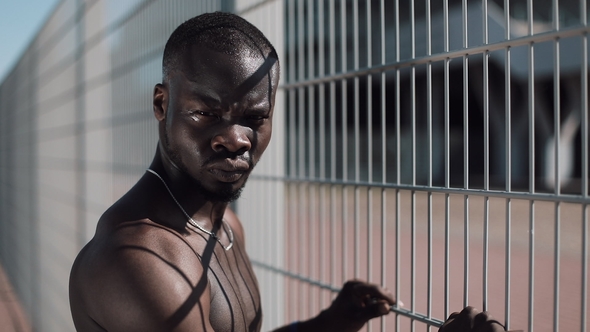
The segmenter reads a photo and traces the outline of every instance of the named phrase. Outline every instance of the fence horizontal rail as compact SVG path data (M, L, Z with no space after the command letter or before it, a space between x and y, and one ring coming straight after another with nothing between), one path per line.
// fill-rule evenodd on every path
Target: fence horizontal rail
M442 61L446 59L460 58L466 55L484 54L486 52L500 50L520 46L578 36L586 35L590 32L590 28L586 26L571 28L532 35L503 41L497 43L459 49L454 51L444 52L422 57L418 57L387 64L377 65L372 67L324 76L306 80L299 80L296 82L283 84L279 87L286 90L311 86L325 83L378 74L392 70L410 67L431 62Z
M340 291L340 288L321 282L287 270L282 269L272 265L252 259L252 264L258 267L293 279L298 280L317 287L337 293ZM395 313L432 326L437 327L442 327L443 321L433 318L423 314L396 306L392 306L390 311Z
M590 204L590 197L582 195L571 195L548 193L538 193L492 190L474 189L443 187L438 187L422 185L416 185L388 183L339 180L293 177L287 177L263 175L253 175L249 178L265 181L275 181L289 183L307 183L317 185L337 185L342 186L365 187L406 190L411 191L439 193L465 195L473 195L477 196L519 199L538 201L559 202L586 204Z

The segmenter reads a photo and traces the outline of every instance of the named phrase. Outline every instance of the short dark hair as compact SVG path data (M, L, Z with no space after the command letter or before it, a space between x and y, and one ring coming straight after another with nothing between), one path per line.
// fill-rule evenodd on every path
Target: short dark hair
M186 21L176 28L169 38L165 46L163 57L162 69L164 78L166 80L170 72L179 66L179 61L189 47L199 44L210 49L231 55L235 54L245 47L259 52L264 57L270 54L277 58L276 52L273 46L260 30L240 16L234 14L221 12L214 12L200 15L192 18Z

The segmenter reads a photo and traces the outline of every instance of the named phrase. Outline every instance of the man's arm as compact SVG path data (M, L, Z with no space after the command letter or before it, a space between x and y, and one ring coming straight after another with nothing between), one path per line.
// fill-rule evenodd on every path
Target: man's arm
M333 302L330 307L323 311L317 316L309 320L295 323L275 330L275 332L313 332L317 331L328 332L354 332L360 330L366 323L369 320L389 313L391 306L395 304L392 294L385 289L377 285L355 280L346 283Z

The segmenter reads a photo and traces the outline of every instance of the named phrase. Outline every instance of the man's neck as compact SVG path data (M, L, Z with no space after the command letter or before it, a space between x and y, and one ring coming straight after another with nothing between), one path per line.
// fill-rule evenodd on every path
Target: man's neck
M190 185L194 182L168 158L164 157L159 148L152 163L149 168L158 175L153 178L160 183L153 186L153 190L165 194L157 196L169 196L170 200L162 200L166 207L166 210L175 210L184 213L208 230L221 228L223 217L228 206L227 202L212 201L201 192Z

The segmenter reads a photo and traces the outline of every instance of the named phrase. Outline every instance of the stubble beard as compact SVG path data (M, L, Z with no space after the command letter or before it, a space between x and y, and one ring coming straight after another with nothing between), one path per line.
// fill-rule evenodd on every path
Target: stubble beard
M171 148L166 132L164 136L166 153L175 166L182 172L185 173L192 183L192 187L198 191L203 197L209 201L214 202L230 203L236 200L240 197L246 182L245 180L240 188L233 190L228 186L217 191L212 191L204 187L201 181L190 176L188 169L182 162L179 154Z

